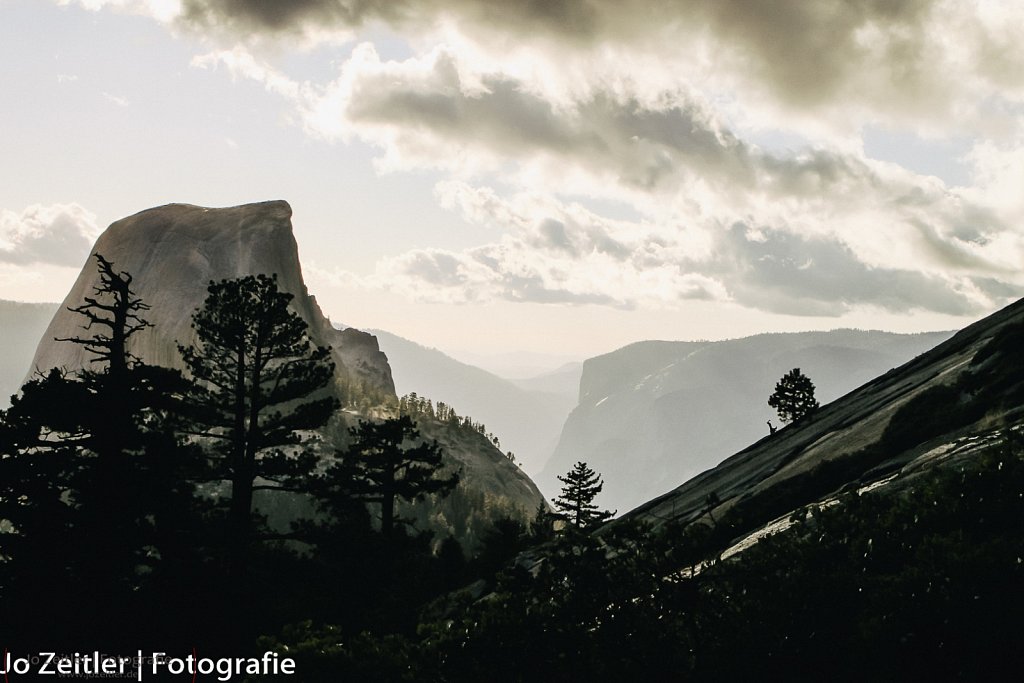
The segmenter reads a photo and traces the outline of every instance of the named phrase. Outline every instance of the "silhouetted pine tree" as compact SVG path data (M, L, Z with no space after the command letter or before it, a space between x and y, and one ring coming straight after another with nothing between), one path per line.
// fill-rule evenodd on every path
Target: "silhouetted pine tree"
M776 409L780 419L786 423L798 421L818 409L819 403L815 398L815 387L811 380L801 372L799 368L795 368L780 379L776 385L775 390L768 400L769 406Z
M567 515L570 521L579 529L587 529L600 525L617 514L600 508L592 502L604 487L600 475L591 469L583 462L577 462L573 469L564 476L557 477L564 484L561 495L553 501L556 508Z
M126 351L131 336L150 325L139 315L150 308L134 295L129 274L115 271L112 264L97 253L100 282L82 306L68 309L86 317L85 330L94 334L57 340L84 345L97 367L71 374L56 369L27 383L0 420L0 516L8 527L0 536L0 554L10 559L3 565L5 593L18 596L11 610L30 631L33 621L59 639L60 626L52 616L59 611L67 636L81 617L113 631L119 618L131 623L131 602L144 594L147 582L162 572L163 566L181 553L192 497L192 486L183 474L191 462L169 425L174 395L185 387L179 373L143 364Z
M325 495L343 498L352 498L381 506L381 529L384 537L391 537L396 524L402 521L395 517L395 504L398 499L419 500L429 494L447 495L457 484L459 477L458 473L440 476L442 465L442 450L435 441L416 443L420 436L415 424L407 415L378 422L359 421L358 426L349 429L354 441L345 451L339 453L339 461L328 470L324 479Z
M197 340L192 347L178 347L196 386L190 397L192 426L190 433L203 439L208 446L209 480L231 483L228 517L229 560L233 576L245 573L250 545L255 538L253 502L254 492L307 492L308 478L317 462L316 455L303 446L306 440L300 432L322 426L338 406L338 400L327 391L335 370L327 348L317 346L309 339L306 322L288 307L294 295L278 290L276 276L260 275L209 283L207 300L192 318Z

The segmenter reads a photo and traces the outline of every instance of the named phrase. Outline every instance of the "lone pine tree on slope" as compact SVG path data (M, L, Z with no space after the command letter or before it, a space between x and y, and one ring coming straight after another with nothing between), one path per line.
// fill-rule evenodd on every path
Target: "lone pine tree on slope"
M812 413L819 408L819 402L814 398L815 388L811 380L801 372L799 368L795 368L780 379L776 385L775 390L768 400L769 406L776 409L780 419L786 423L795 422Z
M564 484L561 495L554 500L555 507L568 516L570 521L579 529L587 529L598 526L615 515L616 511L600 510L598 506L593 504L593 499L604 489L600 474L589 468L585 462L577 462L573 469L564 476L557 477Z

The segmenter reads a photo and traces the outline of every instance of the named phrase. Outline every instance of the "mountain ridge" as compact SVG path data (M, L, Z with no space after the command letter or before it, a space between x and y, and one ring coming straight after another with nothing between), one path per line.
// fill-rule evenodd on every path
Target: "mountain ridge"
M580 384L580 400L565 423L555 452L537 479L542 490L557 490L556 478L580 459L604 475L605 486L601 501L605 507L627 510L712 466L769 432L767 422L777 425L779 420L766 402L777 380L786 372L798 366L816 383L819 400L830 401L947 338L951 332L906 334L848 329L824 332L768 333L724 341L677 342L658 340L639 342L585 361ZM635 478L638 470L648 474L642 482Z
M955 386L958 380L973 369L972 363L983 347L998 340L1005 330L1024 328L1024 299L968 326L930 350L869 381L820 408L811 419L787 427L752 444L662 495L656 496L626 513L621 519L644 519L658 526L670 520L689 523L708 513L708 496L713 493L720 502L713 509L718 517L732 508L741 508L775 493L779 511L793 501L793 508L821 501L822 495L811 490L815 481L844 466L850 471L846 482L833 488L876 484L890 476L885 486L951 457L966 458L977 452L971 441L983 441L1021 420L1021 407L987 407L982 420L958 427L943 410L942 419L951 421L948 428L904 449L894 448L880 455L881 461L860 468L856 457L870 447L885 443L886 431L901 408L910 408L930 391ZM832 480L825 478L818 488L828 488ZM1021 376L1011 380L1020 383Z
M572 397L563 393L524 389L515 382L454 358L439 349L427 347L384 330L370 330L377 338L395 372L396 391L402 395L414 392L421 396L445 402L461 414L483 423L501 440L503 450L513 450L521 467L532 475L540 470L553 449L562 425L574 402Z
M25 378L26 368L32 375L31 361L37 345L58 307L58 303L31 303L10 301L0 299L0 410L10 406L10 396L18 392Z

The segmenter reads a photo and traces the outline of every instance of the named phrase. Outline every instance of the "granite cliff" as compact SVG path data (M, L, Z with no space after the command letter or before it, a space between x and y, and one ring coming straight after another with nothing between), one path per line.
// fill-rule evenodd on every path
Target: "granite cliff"
M190 326L192 313L205 300L207 284L212 280L229 279L251 274L277 274L280 288L294 294L293 308L309 324L311 335L318 344L331 346L339 382L358 382L379 396L395 396L389 363L372 335L350 328L340 331L334 329L304 284L291 222L292 209L285 201L271 201L228 208L212 209L183 204L172 204L147 210L114 222L98 239L92 252L101 254L119 269L134 276L133 289L152 308L148 316L154 326L132 337L130 352L152 364L182 368L176 344L190 344L194 336ZM89 361L82 346L53 341L79 335L82 317L68 310L90 295L99 277L91 256L47 329L32 361L32 369L44 371L52 367L81 368Z

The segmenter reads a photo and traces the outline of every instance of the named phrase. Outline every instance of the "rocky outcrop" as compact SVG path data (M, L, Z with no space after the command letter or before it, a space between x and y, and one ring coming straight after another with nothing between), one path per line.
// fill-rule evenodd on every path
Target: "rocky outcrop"
M351 328L341 331L334 329L304 285L291 223L292 208L285 201L273 201L228 208L213 209L183 204L172 204L143 211L115 222L99 237L92 252L101 254L119 269L134 276L133 289L151 308L146 317L155 325L132 337L130 351L147 362L170 367L182 367L176 345L192 343L191 315L205 301L207 284L212 280L229 279L252 274L277 274L280 289L294 294L293 307L310 326L310 334L318 344L331 346L339 381L359 382L381 394L394 396L394 385L386 356L380 351L373 336ZM33 369L46 370L53 367L82 368L90 361L81 345L53 341L81 334L82 317L66 309L80 304L91 293L99 275L91 256L47 329L33 359Z

